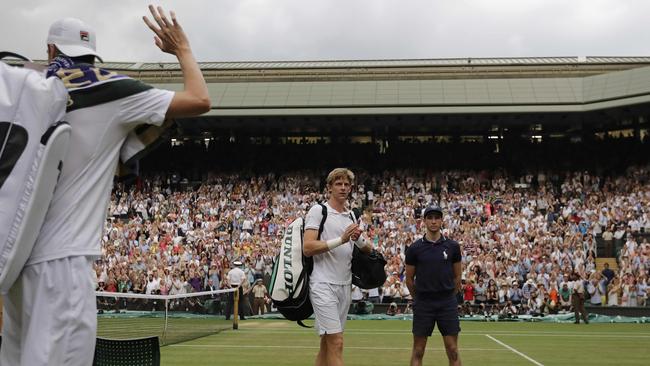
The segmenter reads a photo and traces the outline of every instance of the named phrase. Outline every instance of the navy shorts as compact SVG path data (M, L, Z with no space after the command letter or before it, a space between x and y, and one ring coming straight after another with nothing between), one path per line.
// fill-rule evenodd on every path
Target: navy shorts
M457 307L458 303L455 296L453 295L447 298L434 300L430 299L417 299L413 306L413 316L412 333L416 336L431 336L436 324L438 325L438 330L442 336L457 335L460 331L460 324Z

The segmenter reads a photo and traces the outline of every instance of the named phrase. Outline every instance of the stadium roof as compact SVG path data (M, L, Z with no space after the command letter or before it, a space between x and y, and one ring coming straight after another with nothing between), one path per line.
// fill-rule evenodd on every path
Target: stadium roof
M205 78L209 83L232 82L294 82L309 81L412 80L489 79L524 78L573 77L593 76L614 71L627 70L650 65L650 57L538 57L536 58L476 58L392 60L307 61L239 62L213 62L199 63ZM104 63L102 67L109 68L150 83L182 83L182 74L178 63Z
M542 114L580 114L587 112L633 108L635 113L647 114L650 107L650 57L590 57L479 58L428 59L410 60L286 61L252 62L212 62L200 63L212 100L212 110L200 118L205 124L222 117L249 117L383 115ZM108 62L99 65L134 77L159 87L174 90L182 89L182 74L178 63L128 63Z
M201 117L180 120L176 136L201 138L244 136L377 136L484 135L506 129L510 133L559 135L572 135L580 131L611 131L643 125L650 115L650 57L537 57L533 58L468 58L405 60L242 62L218 62L200 63L212 100L212 110ZM182 74L177 63L146 63L110 64L101 65L161 87L176 90L182 89Z
M574 64L650 64L650 57L609 57L593 56L581 57L574 56L570 57L528 57L506 58L465 58L390 60L335 60L313 61L268 61L246 62L200 62L201 69L219 69L223 70L234 69L302 69L325 68L365 68L388 67L412 67L435 66L461 66L474 65L493 66L516 65L551 65ZM180 70L179 63L140 63L111 62L103 64L104 67L115 69L144 71L149 70Z
M650 66L579 77L558 77L490 78L443 79L368 80L312 81L268 81L208 82L213 108L206 116L329 115L384 114L526 113L581 112L650 103ZM152 83L160 87L176 90L182 89L182 83Z

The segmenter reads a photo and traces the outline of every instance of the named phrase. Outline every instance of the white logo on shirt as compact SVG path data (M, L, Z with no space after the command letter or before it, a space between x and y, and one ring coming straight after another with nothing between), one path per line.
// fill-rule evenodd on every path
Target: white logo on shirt
M444 259L447 260L448 258L448 253L447 255L446 248L443 252Z

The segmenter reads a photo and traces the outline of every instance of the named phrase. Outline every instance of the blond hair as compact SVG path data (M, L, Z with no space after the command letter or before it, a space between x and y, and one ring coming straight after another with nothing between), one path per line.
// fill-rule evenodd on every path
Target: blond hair
M331 171L328 175L326 179L326 184L328 187L332 185L336 180L344 178L348 180L350 184L353 184L354 182L355 177L353 172L346 168L335 168L335 169Z

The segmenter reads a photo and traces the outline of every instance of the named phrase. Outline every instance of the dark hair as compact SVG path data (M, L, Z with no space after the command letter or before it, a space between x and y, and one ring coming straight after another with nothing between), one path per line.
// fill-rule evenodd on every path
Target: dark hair
M76 64L82 63L94 65L95 61L95 56L93 55L83 55L85 56L71 57L71 58L74 62Z
M55 45L56 49L56 56L61 55L65 56L70 57L71 60L76 64L82 63L94 65L96 57L97 56L91 55L86 55L73 57L66 55L62 52Z

